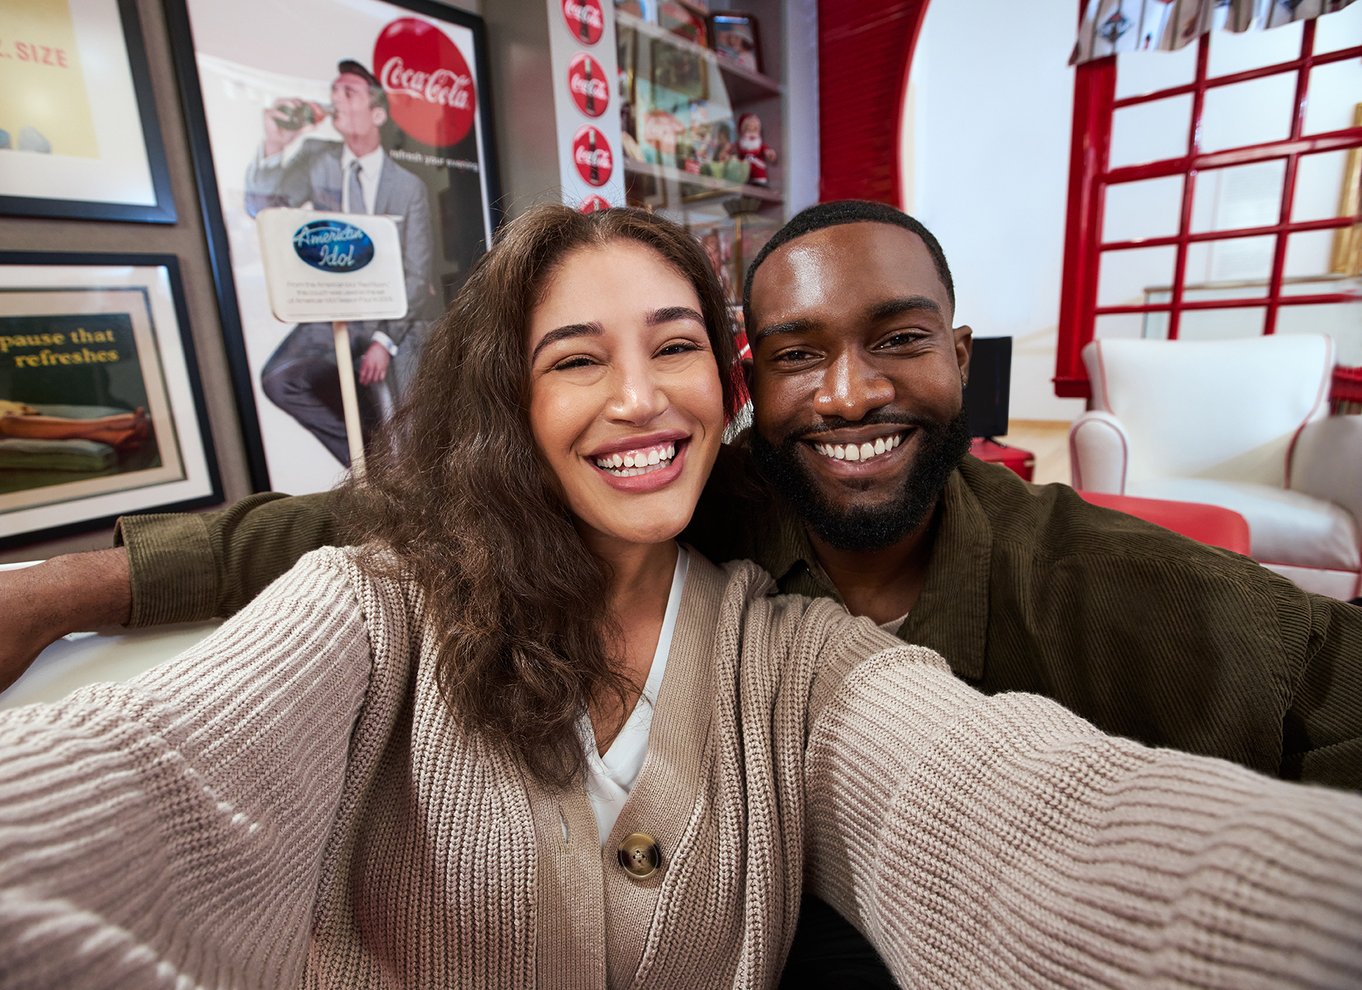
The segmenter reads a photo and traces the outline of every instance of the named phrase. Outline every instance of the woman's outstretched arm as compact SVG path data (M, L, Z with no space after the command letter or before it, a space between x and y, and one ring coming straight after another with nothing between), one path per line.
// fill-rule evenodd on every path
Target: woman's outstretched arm
M184 655L125 683L92 685L53 705L36 705L0 712L0 987L288 986L300 978L323 852L342 792L353 724L362 707L371 671L369 640L355 593L337 550L305 560L240 614Z

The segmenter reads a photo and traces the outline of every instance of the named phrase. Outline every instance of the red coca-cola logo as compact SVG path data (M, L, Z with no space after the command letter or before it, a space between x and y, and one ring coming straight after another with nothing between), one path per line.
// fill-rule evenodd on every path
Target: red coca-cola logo
M594 45L600 38L604 29L604 17L600 0L562 0L562 10L566 24L576 40L586 45Z
M585 52L580 52L571 59L568 70L568 85L574 101L579 109L585 114L592 117L600 117L605 111L609 101L609 88L604 77L604 70L599 62Z
M610 203L603 196L593 194L589 196L581 202L578 208L581 213L585 214L589 214L610 208Z
M592 125L586 125L577 132L573 141L573 160L578 172L584 181L593 186L603 186L608 182L613 168L613 155L603 133Z
M437 26L416 18L407 17L395 20L386 26L376 40L374 52L374 71L387 94L391 117L402 130L418 140L436 147L453 146L467 136L473 124L477 103L476 89L467 62L453 41Z

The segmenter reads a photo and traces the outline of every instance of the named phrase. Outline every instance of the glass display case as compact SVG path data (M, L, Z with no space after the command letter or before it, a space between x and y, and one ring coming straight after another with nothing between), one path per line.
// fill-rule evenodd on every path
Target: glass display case
M747 263L786 218L785 177L790 165L783 142L785 89L781 81L780 4L748 5L754 13L705 12L694 4L616 4L615 17L625 194L628 204L662 212L688 227L704 245L733 304L741 303L741 276Z

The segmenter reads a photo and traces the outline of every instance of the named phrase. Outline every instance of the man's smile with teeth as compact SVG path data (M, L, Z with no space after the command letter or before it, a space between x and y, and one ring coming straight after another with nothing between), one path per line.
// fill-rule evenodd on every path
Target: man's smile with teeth
M676 450L675 441L627 451L620 451L592 458L596 466L618 477L629 477L650 473L667 467L675 456Z
M896 449L902 442L905 434L897 433L886 437L879 437L874 440L860 443L835 444L831 443L815 443L811 444L815 451L830 459L850 461L867 461Z

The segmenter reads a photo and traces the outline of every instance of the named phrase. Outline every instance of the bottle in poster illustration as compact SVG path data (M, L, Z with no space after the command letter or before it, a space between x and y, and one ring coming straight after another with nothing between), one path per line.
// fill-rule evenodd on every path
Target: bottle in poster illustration
M599 117L608 109L609 97L609 88L606 84L604 68L589 53L580 52L574 56L569 64L568 73L569 90L576 105L588 117Z
M592 125L586 125L578 131L573 140L573 160L577 170L582 179L592 186L599 187L609 182L613 169L613 153L603 133Z
M604 30L604 16L600 0L562 0L562 9L565 23L576 39L585 45L594 45L599 41Z

